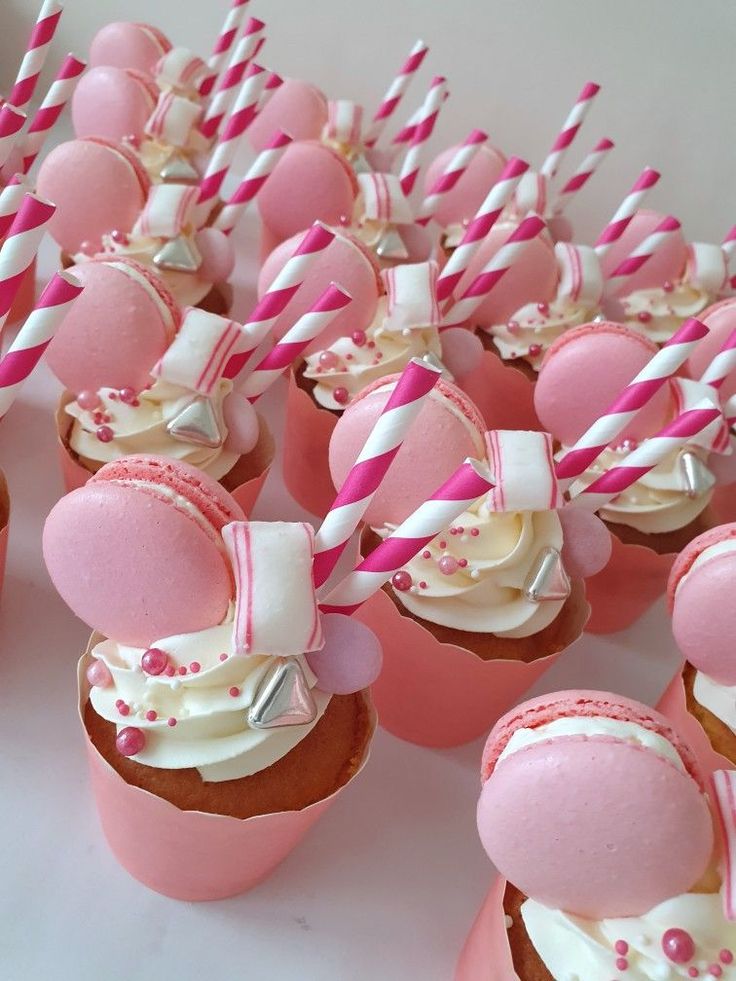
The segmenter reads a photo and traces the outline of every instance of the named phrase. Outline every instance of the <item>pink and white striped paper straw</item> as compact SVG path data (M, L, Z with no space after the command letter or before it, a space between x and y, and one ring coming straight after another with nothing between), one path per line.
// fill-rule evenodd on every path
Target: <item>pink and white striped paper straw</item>
M544 220L535 215L530 215L522 221L496 253L486 264L461 297L448 308L440 326L440 331L465 324L472 316L497 283L518 260L530 242L539 235L546 226Z
M420 119L417 123L399 174L402 190L407 197L411 194L420 170L420 159L425 145L431 136L433 131L441 108L448 93L446 78L437 75L433 80L422 106Z
M390 535L386 538L340 583L329 594L320 606L321 612L336 612L351 615L398 571L420 552L423 547L444 530L471 505L492 488L493 480L485 463L467 458L449 479Z
M540 170L541 174L550 180L555 176L566 153L573 142L600 88L598 84L589 81L583 88L580 93Z
M417 225L427 226L438 209L443 197L455 187L482 146L488 138L488 134L475 128L454 155L444 171L433 185L421 205L416 220Z
M690 440L722 415L721 410L707 399L701 399L690 409L683 412L653 436L645 440L625 457L622 462L601 475L572 499L570 504L595 511L605 506L661 462L671 453L686 445Z
M66 57L61 67L34 116L29 127L23 150L23 172L28 173L49 134L72 95L75 87L86 66L86 62L79 59L70 53Z
M243 344L247 345L246 349L234 355L229 361L223 376L233 380L244 369L255 351L267 336L296 293L302 285L312 264L332 242L335 236L333 231L317 221L303 238L292 255L282 268L243 326Z
M655 170L651 168L645 168L622 203L619 207L611 220L599 236L595 244L595 250L600 259L604 256L614 242L618 240L623 234L644 198L659 180L661 175Z
M724 876L723 901L723 915L728 922L736 922L736 770L715 770L712 777L716 808L724 850L723 870Z
M198 209L201 222L204 222L214 204L234 158L242 137L256 116L258 103L266 78L265 70L260 65L250 64L247 69L245 77L223 131L211 157L199 187Z
M13 87L7 101L17 108L22 109L31 101L42 70L62 12L62 5L54 0L44 0L31 34Z
M318 589L327 582L350 539L362 519L427 397L441 375L441 369L415 357L405 367L382 411L316 535L313 569L315 589Z
M222 122L232 103L238 89L242 82L247 68L264 43L264 22L251 17L246 26L243 36L238 43L232 58L218 83L210 104L200 128L204 136L209 139L213 138L219 130Z
M722 243L721 247L726 258L726 264L729 269L736 253L736 224L729 231Z
M257 195L272 173L287 147L292 142L292 138L279 129L273 136L251 166L238 187L215 220L214 227L228 234L232 232L247 209L248 205Z
M283 83L283 77L272 71L269 75L258 103L258 114L262 111L268 103L275 92Z
M27 117L25 113L6 103L0 110L0 168L6 163L14 149Z
M0 362L0 420L7 413L21 388L36 366L59 326L83 288L70 273L57 272L46 286L33 309Z
M392 82L373 118L364 140L365 146L369 148L374 146L384 129L388 121L398 107L412 80L422 63L429 49L423 41L418 40L414 45L399 72Z
M615 145L613 141L607 138L603 138L596 145L591 153L587 155L565 184L560 190L553 208L554 214L562 214L575 195L582 190L599 168Z
M522 176L529 169L529 164L517 157L512 157L507 162L498 180L493 186L466 230L459 244L450 256L438 279L437 286L437 298L440 303L449 299L466 271L471 260L483 240L501 215L512 196Z
M7 320L12 304L24 278L36 255L45 230L55 210L55 206L31 193L26 193L0 251L0 332Z
M24 197L29 189L23 176L16 174L6 186L0 192L0 245L3 242L16 216Z
M239 389L252 403L256 402L298 357L309 344L318 337L333 319L352 302L352 296L335 283L331 283L312 305L254 369Z
M614 400L604 413L600 416L554 466L562 492L588 468L665 383L672 378L690 356L698 342L709 333L708 328L695 318L689 318Z
M679 231L681 227L679 220L672 216L666 216L657 226L614 270L607 280L606 289L610 296L621 295L628 279L641 269L672 235Z
M210 57L207 63L208 73L201 83L199 89L199 93L204 99L209 96L223 68L228 54L234 43L244 18L249 0L233 0L231 7L228 12Z
M700 378L700 382L711 386L718 390L736 368L736 328L731 333L722 347L710 363Z

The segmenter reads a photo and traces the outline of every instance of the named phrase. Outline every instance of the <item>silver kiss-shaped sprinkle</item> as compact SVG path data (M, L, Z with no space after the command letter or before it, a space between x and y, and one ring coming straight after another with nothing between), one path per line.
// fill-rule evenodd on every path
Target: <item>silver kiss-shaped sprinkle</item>
M408 258L409 254L403 240L397 230L393 229L389 229L384 233L376 246L375 250L378 256L385 259L404 260Z
M222 445L223 438L218 419L210 399L203 397L198 397L189 403L173 418L167 424L167 431L172 438L181 441L212 448L216 448Z
M716 478L697 454L686 450L680 455L679 462L680 472L683 488L688 498L693 499L701 496L709 491L715 486Z
M540 551L530 571L524 586L524 595L530 601L536 603L547 601L557 601L566 599L571 593L571 584L563 565L560 554L554 547L546 547Z
M317 713L317 708L300 664L295 658L279 658L267 674L259 687L248 714L248 723L252 728L263 729L309 724L315 720Z
M160 250L153 257L153 262L159 269L189 273L195 273L200 267L202 263L202 258L193 241L183 236L179 236L164 243Z
M184 157L178 154L173 154L162 167L159 174L163 182L169 181L177 183L197 183L200 178L198 173L191 163Z

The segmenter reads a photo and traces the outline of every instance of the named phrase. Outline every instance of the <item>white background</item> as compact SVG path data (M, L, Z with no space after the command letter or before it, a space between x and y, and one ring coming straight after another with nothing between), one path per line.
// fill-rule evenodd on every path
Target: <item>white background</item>
M201 906L172 902L143 889L114 863L97 826L75 711L75 662L87 634L55 595L41 565L40 538L43 518L61 492L55 456L52 410L59 388L43 367L0 428L0 462L8 474L13 502L11 546L0 620L0 976L3 981L167 981L202 977L251 981L442 981L451 977L455 960L489 881L490 870L473 828L481 743L445 753L412 747L379 732L368 769L274 876L248 896ZM272 25L263 63L286 74L307 74L333 94L375 103L414 38L420 34L433 45L423 79L436 70L448 75L454 93L441 127L443 141L461 137L473 126L486 127L500 146L539 162L581 84L591 78L605 85L581 140L581 153L599 137L608 134L619 142L606 173L575 215L581 230L594 233L645 162L666 172L654 204L678 213L692 237L717 237L736 219L736 192L731 179L736 116L732 111L736 12L729 0L710 0L696 6L663 0L605 2L433 2L379 0L360 6L353 0L254 0L251 10ZM584 637L543 681L546 690L567 686L609 687L654 702L676 663L663 608L658 607L627 635L605 640ZM82 53L95 28L111 18L153 20L183 45L215 37L220 5L178 0L68 0L53 62L68 48ZM7 90L36 6L35 0L0 0L0 90ZM262 516L297 517L274 480ZM238 313L248 309L254 271L252 263L242 265ZM239 234L241 253L253 255L254 225ZM50 273L57 258L47 242L41 266L42 278ZM271 398L273 428L279 429L278 395Z

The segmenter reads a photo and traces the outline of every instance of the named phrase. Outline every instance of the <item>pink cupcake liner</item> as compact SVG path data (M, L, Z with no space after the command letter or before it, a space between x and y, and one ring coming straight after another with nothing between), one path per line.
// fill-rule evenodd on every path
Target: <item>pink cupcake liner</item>
M299 843L311 828L362 770L369 756L370 739L359 768L350 780L330 796L299 811L280 812L243 819L194 811L184 811L147 791L130 785L100 756L85 731L85 737L92 787L104 835L118 862L130 875L149 888L173 899L195 902L228 898L249 890L268 877ZM94 634L78 667L80 719L84 728L83 713L90 689L85 674L91 648L100 638ZM371 708L372 724L375 728L375 715Z
M682 673L677 672L655 707L672 722L674 727L684 738L694 752L703 771L710 776L717 769L734 769L732 762L714 750L706 733L700 723L687 709L687 698Z
M514 969L512 955L508 939L503 902L506 880L496 876L467 937L455 971L455 981L518 981L518 976Z

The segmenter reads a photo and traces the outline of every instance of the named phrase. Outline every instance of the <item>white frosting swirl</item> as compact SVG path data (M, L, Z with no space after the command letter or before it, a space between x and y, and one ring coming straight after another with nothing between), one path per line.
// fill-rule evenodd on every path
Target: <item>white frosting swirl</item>
M134 725L145 733L145 747L133 759L142 765L168 769L197 768L205 781L214 782L236 779L264 770L291 751L312 729L326 709L331 697L313 687L316 680L303 657L298 658L317 706L317 716L311 724L262 730L250 728L246 717L262 680L275 661L269 656L233 654L231 611L223 624L194 633L164 638L151 645L167 652L171 665L187 667L186 675L146 675L140 667L144 650L105 640L94 648L91 656L105 663L112 676L112 684L106 687L92 686L89 699L96 712L119 729ZM129 709L128 715L121 715L117 704L121 699ZM190 669L194 661L200 666L196 672ZM155 719L147 717L147 713L156 713Z
M687 318L697 316L714 301L715 295L685 280L684 280L673 284L666 289L662 287L636 291L620 299L624 314L623 319L626 325L642 334L654 342L663 343L669 340Z
M736 959L728 965L719 959L720 951L730 951L736 956L736 924L725 921L722 898L718 893L686 893L665 901L641 916L594 921L546 907L532 899L527 899L521 908L522 919L531 941L555 981L608 981L619 976L634 981L673 981L678 978L689 978L690 967L697 968L701 978L710 978L709 966L719 964L722 981L736 981ZM686 964L675 964L664 955L661 937L670 928L684 929L695 942L695 958ZM626 945L627 970L617 968L616 962L622 955L615 949L619 941Z
M138 405L122 402L116 389L104 388L97 392L102 403L97 409L84 410L77 401L68 402L64 410L74 420L69 437L69 445L85 465L94 467L131 454L146 453L165 456L183 461L204 471L217 480L226 475L236 463L240 454L228 448L227 438L220 447L212 448L176 439L167 432L166 425L193 399L193 393L184 388L159 380L137 396ZM232 390L232 381L220 378L211 395L212 404L219 419L221 431L226 438L227 430L223 419L223 402ZM114 437L108 442L101 441L96 434L101 425L108 425ZM96 411L109 416L109 422L94 421Z
M509 320L507 324L492 325L487 332L493 336L495 345L504 360L524 359L536 370L540 368L546 350L567 330L593 320L599 312L598 305L573 300L569 297L559 297L548 304L529 303L520 308Z
M404 568L412 577L412 586L406 591L395 590L396 597L413 614L425 620L452 628L507 637L526 637L541 631L555 619L564 605L564 600L551 600L535 603L525 597L523 590L531 569L542 549L547 546L562 550L562 528L556 511L522 512L492 512L483 497L457 519L454 528L463 528L461 533L446 532L436 538ZM441 572L440 561L445 556L468 563L448 575Z

